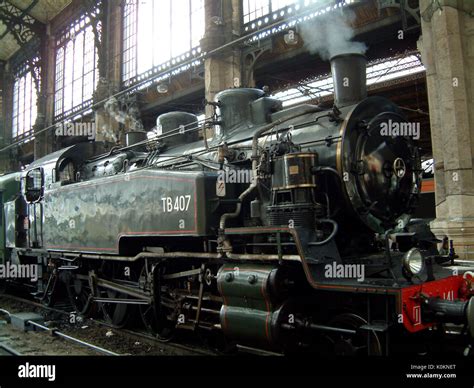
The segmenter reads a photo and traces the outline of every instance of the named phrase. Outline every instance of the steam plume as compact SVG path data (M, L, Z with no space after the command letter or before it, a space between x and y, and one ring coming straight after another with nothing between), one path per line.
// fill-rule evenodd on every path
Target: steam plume
M332 11L301 24L299 30L302 37L309 52L313 54L318 54L323 60L327 60L336 55L352 53L364 54L367 49L365 43L350 40L354 37L354 32L350 24L355 19L355 14L346 12L342 14L337 11Z

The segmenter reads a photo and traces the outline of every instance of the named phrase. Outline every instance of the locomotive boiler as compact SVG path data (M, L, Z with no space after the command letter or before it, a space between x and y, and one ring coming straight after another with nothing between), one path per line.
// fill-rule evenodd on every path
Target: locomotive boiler
M342 354L388 354L409 343L415 352L424 349L424 336L445 331L444 324L458 325L467 342L474 334L474 288L471 273L455 273L448 264L456 258L453 250L442 256L437 249L437 240L423 221L411 219L421 185L421 165L417 146L410 136L385 136L382 127L406 121L400 109L388 99L366 96L366 58L358 54L343 54L330 59L334 85L334 106L329 109L304 103L284 109L281 102L256 89L239 88L221 91L211 103L216 113L201 124L191 113L170 112L157 117L158 136L149 140L144 133L129 133L126 147L109 147L98 142L82 143L54 153L31 164L26 171L1 178L3 210L2 259L14 263L33 263L43 269L34 295L46 303L53 303L63 289L80 314L102 314L113 326L122 327L137 315L160 340L169 340L179 329L204 332L227 343L289 351L307 350Z

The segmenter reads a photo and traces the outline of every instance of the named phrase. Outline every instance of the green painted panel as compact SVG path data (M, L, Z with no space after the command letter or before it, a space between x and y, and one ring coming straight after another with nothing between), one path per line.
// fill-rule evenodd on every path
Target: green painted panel
M4 206L7 203L15 200L19 196L21 187L20 180L20 173L13 173L0 177L0 202L1 200L0 209L0 263L4 263L6 259L6 249L5 245L6 237L6 220Z
M45 191L44 202L44 223L43 234L44 245L47 249L118 253L118 243L121 238L137 236L202 236L209 233L206 187L215 187L216 175L199 172L171 172L164 170L145 169L121 175L105 177L99 180L76 183Z

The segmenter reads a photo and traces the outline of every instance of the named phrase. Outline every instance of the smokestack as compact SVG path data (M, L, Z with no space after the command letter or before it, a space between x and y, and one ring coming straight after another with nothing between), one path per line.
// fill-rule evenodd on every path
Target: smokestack
M363 54L355 53L334 55L330 60L334 87L334 104L338 107L348 106L356 103L366 98L367 94L366 75L366 58Z

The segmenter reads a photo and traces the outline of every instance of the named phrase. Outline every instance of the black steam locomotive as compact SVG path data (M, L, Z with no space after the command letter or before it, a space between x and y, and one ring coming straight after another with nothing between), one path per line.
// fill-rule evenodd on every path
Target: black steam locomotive
M397 105L381 97L366 97L366 65L364 55L345 54L330 59L335 88L335 104L330 110L305 103L283 110L281 102L256 89L231 89L219 93L212 105L216 114L200 126L195 115L181 112L166 113L157 118L159 136L148 140L145 133L129 133L126 147L106 149L100 142L79 143L35 162L23 172L1 178L3 209L2 257L4 262L38 264L41 270L34 294L46 303L53 303L58 293L65 289L79 314L102 314L113 325L120 328L137 316L163 341L169 340L178 329L209 332L209 337L223 337L226 342L287 351L307 350L341 354L388 354L407 342L417 352L427 335L445 333L445 324L459 325L459 334L469 341L474 334L474 285L471 273L455 273L448 265L456 258L453 250L439 254L437 240L424 223L410 219L420 191L421 166L417 147L409 136L384 136L381 127L406 122ZM212 139L207 136L210 127L215 130Z

